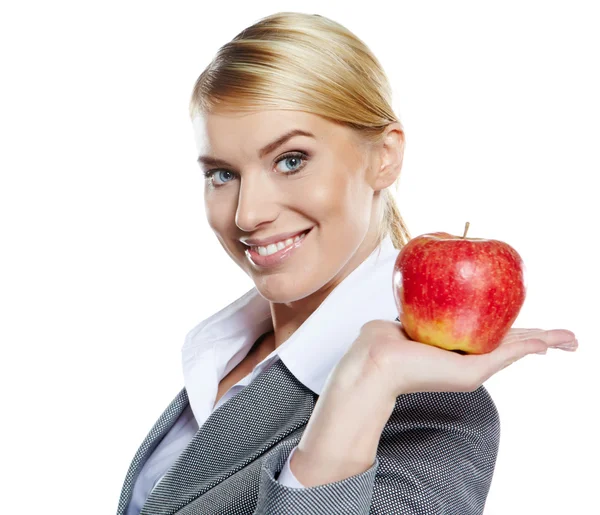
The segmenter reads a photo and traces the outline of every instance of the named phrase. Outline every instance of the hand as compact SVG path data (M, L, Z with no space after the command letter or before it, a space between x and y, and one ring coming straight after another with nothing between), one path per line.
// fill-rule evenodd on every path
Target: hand
M396 399L400 394L431 391L473 391L495 373L527 355L546 351L549 347L572 351L576 350L578 344L573 333L567 330L510 329L498 348L487 354L465 355L411 340L404 331L400 323L395 321L373 320L363 325L358 336L327 378L325 385L290 464L293 473L304 486L315 486L341 480L367 470L374 462L382 432L395 407Z
M411 340L398 321L374 320L363 325L358 337L334 369L332 380L349 386L358 382L375 382L384 391L389 392L393 399L404 393L435 391L474 391L490 377L528 354L545 353L548 348L556 348L574 352L579 345L573 332L562 329L549 330L512 328L494 351L484 354L462 354Z

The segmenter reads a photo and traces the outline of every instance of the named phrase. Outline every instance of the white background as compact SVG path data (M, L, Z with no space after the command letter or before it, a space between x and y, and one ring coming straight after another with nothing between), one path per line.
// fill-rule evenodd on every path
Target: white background
M406 129L407 146L397 201L413 236L442 230L461 235L466 221L472 223L468 236L501 239L518 250L528 267L528 296L514 327L566 328L575 332L581 344L576 354L553 350L545 356L528 356L485 382L501 414L503 434L485 515L588 514L598 507L598 428L592 421L598 408L598 276L599 106L598 52L600 40L595 2L436 2L368 2L358 10L345 2L285 1L234 2L105 0L96 2L13 2L0 10L1 75L0 124L1 335L3 513L113 514L129 462L153 423L183 384L179 353L187 330L253 287L249 279L228 258L204 220L203 187L187 109L193 83L221 45L263 16L285 10L321 14L342 23L367 43L384 66L394 89L394 107Z

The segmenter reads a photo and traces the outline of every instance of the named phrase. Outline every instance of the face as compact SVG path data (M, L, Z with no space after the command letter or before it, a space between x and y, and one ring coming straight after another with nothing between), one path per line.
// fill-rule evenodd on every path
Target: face
M207 176L205 186L205 207L208 222L226 252L252 279L261 295L272 302L288 303L331 290L375 249L378 206L374 200L375 191L392 184L394 177L383 183L370 170L382 166L377 153L368 152L353 130L318 116L300 111L266 110L253 113L237 113L203 114L194 118L193 123L200 165ZM273 143L292 130L304 131L278 143Z

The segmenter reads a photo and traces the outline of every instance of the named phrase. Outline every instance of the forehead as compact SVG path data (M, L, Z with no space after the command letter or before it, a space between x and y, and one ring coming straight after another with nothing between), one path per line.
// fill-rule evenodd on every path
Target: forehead
M300 111L278 110L265 110L251 113L220 113L200 114L194 117L192 121L196 145L199 154L216 156L236 154L255 154L258 149L271 142L290 130L297 129L303 130L314 134L316 139L324 143L330 143L334 140L339 140L353 136L348 128L317 115Z

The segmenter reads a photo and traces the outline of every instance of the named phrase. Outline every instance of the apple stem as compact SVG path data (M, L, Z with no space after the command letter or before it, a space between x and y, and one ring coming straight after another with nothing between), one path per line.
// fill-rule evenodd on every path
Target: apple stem
M466 236L470 225L471 224L467 221L465 225L465 228L464 233L462 237L464 239Z

